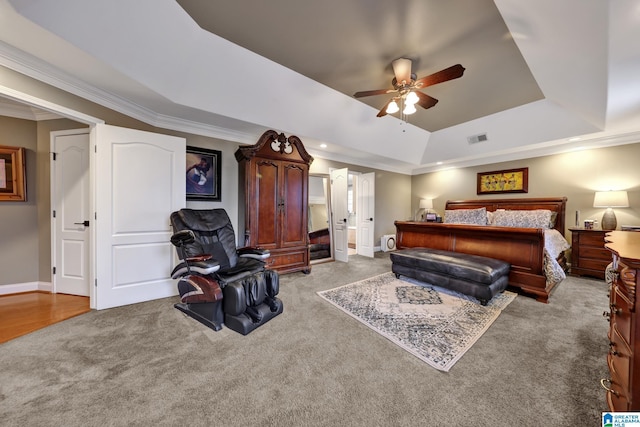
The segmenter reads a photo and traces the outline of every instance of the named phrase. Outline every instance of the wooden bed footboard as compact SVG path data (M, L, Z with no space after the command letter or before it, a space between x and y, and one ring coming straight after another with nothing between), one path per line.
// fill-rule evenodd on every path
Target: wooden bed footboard
M425 247L484 256L506 261L511 264L509 279L509 285L521 289L523 293L533 294L538 301L546 302L553 287L552 283L548 285L544 273L544 229L520 228L404 221L395 221L397 233L396 242L398 249L418 247ZM446 209L461 209L485 207L490 211L498 209L549 209L558 213L555 228L564 235L564 218L566 198L551 198L547 199L494 199L447 202Z

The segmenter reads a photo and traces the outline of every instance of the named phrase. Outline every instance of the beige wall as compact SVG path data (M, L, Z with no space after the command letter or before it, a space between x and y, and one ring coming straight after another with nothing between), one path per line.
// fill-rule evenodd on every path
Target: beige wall
M36 121L9 118L0 116L0 145L21 146L26 148L27 202L0 202L0 286L4 285L51 281L51 239L50 162L50 131L76 129L87 126L67 119ZM55 88L0 66L0 80L5 86L76 111L104 120L107 124L124 127L184 137L187 145L218 150L222 151L222 202L188 201L187 207L198 209L207 208L222 208L226 209L237 231L238 193L238 169L234 154L238 147L237 143L223 140L153 127L140 121Z
M443 216L446 201L483 198L558 197L568 197L566 212L566 228L574 226L576 209L580 211L580 220L593 219L600 221L605 210L593 207L594 191L619 190L627 190L631 207L615 209L618 225L640 225L640 169L637 162L640 157L640 143L597 149L578 151L562 154L460 169L454 169L412 176L412 184L411 204L415 210L421 198L433 198L434 209ZM480 196L476 194L478 172L512 169L528 167L529 184L527 193L508 193L504 195L492 195ZM569 240L572 234L568 231L564 234Z
M328 160L320 159L315 159L310 168L310 174L329 174L330 169L347 168L352 172L365 173L375 172L375 218L374 241L377 247L382 236L386 234L395 234L395 230L394 221L400 219L405 220L411 218L411 176Z
M476 199L476 176L478 172L525 167L529 167L529 192L525 194L513 194L508 197L538 197L567 196L567 227L572 226L576 209L581 211L581 219L600 219L604 210L592 208L593 194L595 190L626 189L629 193L631 209L615 209L619 224L640 225L640 174L637 167L637 160L640 156L640 143L623 146L584 151L470 168L457 169L411 176L333 161L315 159L310 168L312 174L328 174L330 169L346 167L355 172L376 174L375 237L377 242L383 234L395 234L394 221L411 219L421 198L434 198L434 210L442 214L447 199ZM70 120L59 120L34 122L0 117L0 144L27 147L27 202L0 202L0 285L26 283L38 281L49 282L51 269L50 234L49 132L54 130L73 129L84 126ZM222 202L188 202L187 207L200 208L220 207L227 210L237 231L238 205L238 169L234 154L239 144L222 140L156 128L124 115L47 85L0 66L0 80L8 87L104 120L108 124L186 137L187 145L222 150Z
M38 216L36 190L37 186L36 163L37 141L37 125L32 121L8 118L0 116L0 146L25 147L26 201L22 202L12 201L0 201L0 284L34 282L38 280L39 251L38 242Z

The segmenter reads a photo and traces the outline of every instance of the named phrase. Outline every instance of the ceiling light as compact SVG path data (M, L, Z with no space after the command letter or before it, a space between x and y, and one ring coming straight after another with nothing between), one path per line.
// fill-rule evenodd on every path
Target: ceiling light
M323 148L327 148L327 144L323 143L319 145L321 146L319 147Z
M415 113L416 111L415 105L407 103L404 108L403 113L403 114L408 115Z
M392 100L388 105L386 111L387 114L393 114L399 111L399 107L395 100Z
M413 105L419 101L419 99L416 93L412 91L408 93L405 99L405 103Z

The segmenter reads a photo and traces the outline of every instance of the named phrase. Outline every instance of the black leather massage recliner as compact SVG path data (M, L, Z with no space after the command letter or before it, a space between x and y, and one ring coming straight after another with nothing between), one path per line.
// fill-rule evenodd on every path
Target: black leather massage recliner
M173 269L172 278L179 278L178 287L182 303L174 304L177 309L215 330L220 330L223 324L235 331L245 335L284 311L282 301L276 297L279 291L279 277L277 272L265 268L265 260L270 256L269 251L255 248L236 248L234 230L225 209L196 210L192 209L182 209L172 213L170 217L174 232L171 241L177 248L178 255L182 261Z

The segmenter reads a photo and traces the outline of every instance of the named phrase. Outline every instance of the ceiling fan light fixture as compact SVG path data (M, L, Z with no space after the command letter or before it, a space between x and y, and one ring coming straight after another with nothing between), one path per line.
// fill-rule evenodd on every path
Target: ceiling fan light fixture
M388 105L386 111L387 114L393 114L399 111L399 107L395 100L392 100Z
M412 91L411 91L406 95L405 102L406 104L410 104L413 105L419 101L419 99L416 93Z
M414 104L406 103L403 112L403 114L408 115L410 115L416 112L416 109Z
M411 75L412 61L406 58L398 58L392 62L392 65L397 82L397 83L401 85L410 83L411 79Z

